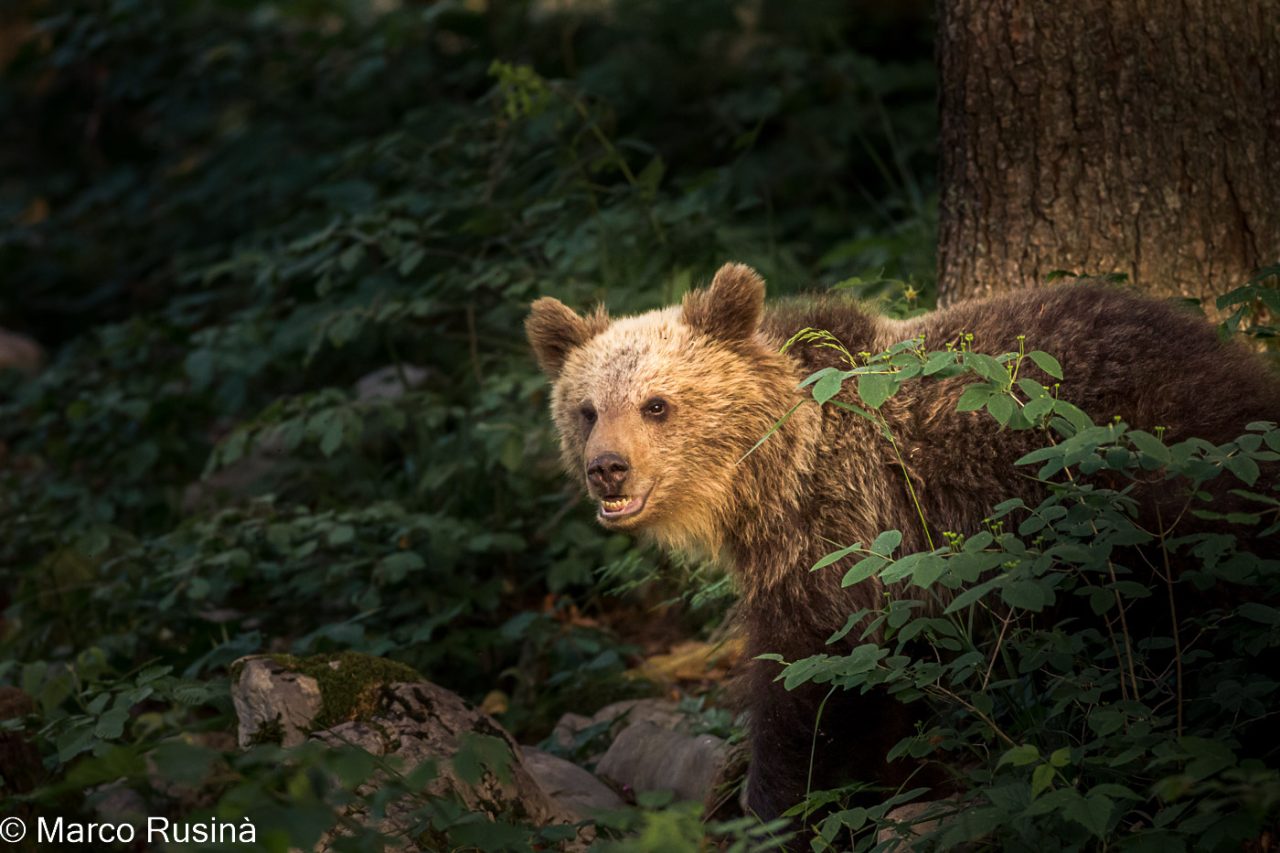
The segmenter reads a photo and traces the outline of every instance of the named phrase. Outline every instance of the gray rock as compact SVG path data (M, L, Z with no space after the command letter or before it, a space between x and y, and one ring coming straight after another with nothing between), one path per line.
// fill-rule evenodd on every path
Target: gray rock
M424 384L430 373L429 369L409 364L389 365L369 373L358 380L355 387L356 398L358 402L368 402L382 400L394 400L402 397L409 391L419 388Z
M622 808L625 803L620 796L588 771L569 761L533 747L526 746L522 748L525 765L544 791L562 807L580 819L585 819L596 811Z
M670 790L681 800L705 801L720 777L729 757L729 748L721 738L706 734L697 736L666 728L648 720L628 725L617 737L597 766L597 775L635 792Z
M255 435L251 446L244 456L187 485L182 492L181 509L187 515L236 503L252 496L262 494L278 484L289 471L290 454L278 430L270 429Z
M576 737L592 725L592 718L578 714L569 712L562 715L555 725L550 738L553 744L566 751L573 749Z
M452 692L426 681L402 682L371 680L371 700L359 718L311 733L310 728L322 706L321 686L315 678L291 671L269 657L244 657L233 666L238 672L231 691L240 724L238 741L243 748L265 733L289 747L309 738L334 747L356 746L374 755L393 757L404 775L429 761L437 773L423 793L429 797L452 796L467 810L491 816L519 814L524 821L537 826L577 822L576 812L556 801L540 784L527 765L520 746L492 717L473 707ZM455 771L453 758L470 743L485 746L484 762L506 749L507 772L498 776L486 762L478 781L468 782ZM411 829L407 815L421 804L419 799L412 798L387 804L378 826L385 833L403 833ZM386 779L380 772L356 790L361 796L373 793ZM580 850L590 840L589 833L579 832L579 841L566 845L565 850ZM356 805L347 816L361 822L373 819ZM331 835L316 849L327 850L335 839ZM426 839L428 850L444 839ZM368 660L356 655L353 666ZM374 658L372 664L386 663Z
M437 766L438 777L429 786L428 793L439 796L449 792L457 796L468 810L483 812L495 817L519 803L518 810L538 825L573 822L574 818L544 791L526 765L521 748L497 722L449 691L428 682L391 685L385 688L381 707L371 719L347 722L314 734L312 738L334 746L353 744L372 754L399 757L405 774L428 760ZM475 786L463 781L453 769L452 760L467 736L477 735L502 741L510 752L509 781L504 781L487 769Z
M238 720L238 744L243 749L263 739L277 741L286 747L298 745L305 740L311 724L322 709L322 697L316 678L289 671L268 657L254 656L241 659L232 666L240 671L230 691Z
M613 703L597 711L591 718L592 724L604 721L616 722L623 719L629 725L646 722L665 729L673 730L688 731L691 725L690 716L679 710L676 702L655 698L628 700Z
M649 722L661 728L689 732L691 725L690 717L679 710L676 703L663 699L651 698L635 700L625 700L609 704L589 717L573 713L566 713L558 721L551 735L552 742L562 749L571 750L577 737L590 728L605 725L615 733L626 726L641 722Z
M98 787L89 793L86 801L96 817L103 822L115 824L127 823L137 827L144 825L147 817L151 815L151 810L142 795L130 788L122 780Z
M11 368L32 375L38 374L44 363L45 355L42 347L29 337L0 328L0 370Z
M536 826L576 823L577 815L546 792L531 771L518 744L490 716L466 704L459 696L428 682L394 684L385 688L380 710L369 720L350 721L313 734L312 738L335 747L355 745L372 754L397 758L402 772L407 774L428 761L436 768L436 776L422 793L428 798L449 796L457 799L465 810L495 818L519 813L523 821ZM454 768L453 759L468 738L476 736L503 741L510 755L505 780L486 766L479 780L473 784L462 779ZM411 816L422 802L413 797L387 804L383 817L377 819L380 832L403 835L416 825ZM364 797L374 792L385 778L379 773L356 790ZM565 850L584 850L592 835L584 830ZM443 849L444 838L422 837L426 849ZM346 816L362 823L372 819L356 806ZM331 848L333 837L321 842L320 851Z
M890 810L885 816L885 820L891 824L880 830L877 835L877 843L896 842L899 849L910 850L918 839L952 823L957 815L957 798L953 796L939 800L909 803Z

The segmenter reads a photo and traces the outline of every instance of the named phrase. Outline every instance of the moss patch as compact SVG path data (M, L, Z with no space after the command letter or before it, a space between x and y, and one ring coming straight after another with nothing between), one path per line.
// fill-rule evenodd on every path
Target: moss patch
M315 678L320 691L323 706L311 726L317 731L348 721L368 718L378 710L378 700L381 688L385 685L402 682L416 682L425 680L418 672L406 664L353 652L344 652L337 654L323 654L303 658L282 654L269 656L270 660L289 671Z

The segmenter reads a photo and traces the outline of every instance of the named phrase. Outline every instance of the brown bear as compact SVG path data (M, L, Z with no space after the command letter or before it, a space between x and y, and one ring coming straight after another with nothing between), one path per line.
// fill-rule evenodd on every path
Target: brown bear
M1018 349L1018 338L1059 358L1065 375L1060 394L1100 421L1118 416L1135 428L1165 427L1170 441L1194 435L1219 443L1234 439L1250 421L1280 421L1280 384L1255 354L1219 339L1210 325L1191 313L1113 286L1075 284L1007 294L900 322L876 316L852 301L829 297L765 307L763 279L745 265L727 264L706 288L688 293L682 305L613 320L601 309L583 317L551 297L536 300L525 325L536 359L553 381L551 412L560 435L564 468L584 483L604 527L650 537L662 546L721 560L736 574L751 657L771 651L791 661L831 649L824 642L859 608L880 606L886 593L875 578L842 590L840 572L809 571L816 561L839 545L870 542L882 530L902 530L901 554L927 548L898 457L873 423L838 407L803 405L769 439L750 451L780 418L809 393L797 385L823 366L845 367L838 352L822 346L782 347L799 329L828 330L852 352L877 352L923 333L933 350L972 334L972 349L994 355ZM913 718L901 705L882 695L833 696L824 710L815 746L814 720L827 689L810 684L788 693L776 680L777 664L757 660L747 681L751 752L747 803L761 818L774 818L813 789L840 785L851 778L897 786L912 768L885 763L887 748L912 731ZM935 530L975 533L995 502L1014 496L1036 499L1037 482L1017 475L1013 461L1044 442L1030 431L999 430L988 415L955 409L965 381L909 382L882 407L924 514ZM850 382L840 396L858 403Z

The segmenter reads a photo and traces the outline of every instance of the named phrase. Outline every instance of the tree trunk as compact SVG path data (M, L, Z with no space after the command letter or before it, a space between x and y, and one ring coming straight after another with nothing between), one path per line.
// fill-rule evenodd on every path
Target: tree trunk
M1131 282L1154 294L1211 299L1247 279L1253 270L1280 257L1280 0L1072 0L940 0L941 168L939 295L943 304L994 292L1041 285L1051 271L1061 269L1090 274L1125 273Z

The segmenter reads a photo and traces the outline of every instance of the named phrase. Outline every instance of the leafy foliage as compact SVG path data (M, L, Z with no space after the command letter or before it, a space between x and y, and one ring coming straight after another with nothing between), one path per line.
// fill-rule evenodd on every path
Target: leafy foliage
M1019 351L994 358L960 349L928 353L917 339L905 342L846 371L828 368L808 378L815 402L850 406L833 399L844 381L855 380L865 408L851 408L890 431L876 411L906 382L953 376L973 377L957 403L960 410L985 410L1002 428L1039 430L1047 445L1017 460L1049 493L1036 507L1016 499L997 504L984 529L967 537L947 530L932 551L894 555L903 535L895 529L833 552L814 564L813 571L843 571L843 586L876 579L898 592L881 612L857 611L828 642L853 639L850 651L787 662L778 676L789 690L810 681L840 690L884 689L901 701L929 707L926 726L891 749L889 757L941 762L955 773L957 791L945 800L923 788L896 791L877 807L853 806L830 813L815 824L815 849L872 849L880 832L902 832L916 847L945 850L981 841L1006 850L1052 841L1055 849L1236 849L1271 829L1280 813L1280 755L1270 719L1280 691L1274 660L1280 635L1280 564L1271 547L1279 530L1280 427L1256 422L1237 440L1216 446L1195 437L1172 445L1118 421L1100 426L1024 372L1028 363L1060 380L1059 362L1048 353ZM1143 489L1186 496L1153 528L1140 522L1135 511ZM1204 485L1220 478L1235 480L1229 492L1257 511L1217 512ZM929 804L908 819L892 807L911 802ZM817 793L800 813L842 797ZM1199 524L1201 518L1228 524L1232 533Z
M604 592L660 577L660 598L693 597L709 630L726 609L727 582L697 566L675 566L591 525L557 469L544 390L518 328L531 298L549 293L581 306L605 295L621 311L668 303L728 257L755 262L778 292L873 272L875 294L907 280L925 300L932 280L933 81L927 23L906 13L773 3L617 3L604 10L521 3L187 0L159 5L120 0L17 1L0 24L0 120L13 131L0 144L0 262L11 285L0 290L0 325L30 333L52 351L49 366L37 379L0 375L0 678L36 698L36 713L3 724L32 735L43 766L24 807L90 815L99 800L124 786L161 813L254 819L262 846L306 848L339 824L349 849L370 849L378 834L343 817L373 766L357 754L229 748L228 665L245 653L365 653L397 660L476 701L495 689L510 699L501 720L527 742L540 739L558 716L652 688L621 676L636 652L604 616L622 605ZM422 820L436 841L512 850L550 842L515 826L491 824L445 803L427 803ZM616 834L692 827L692 816L663 811L650 818L620 818ZM367 809L422 791L429 780L413 777Z

